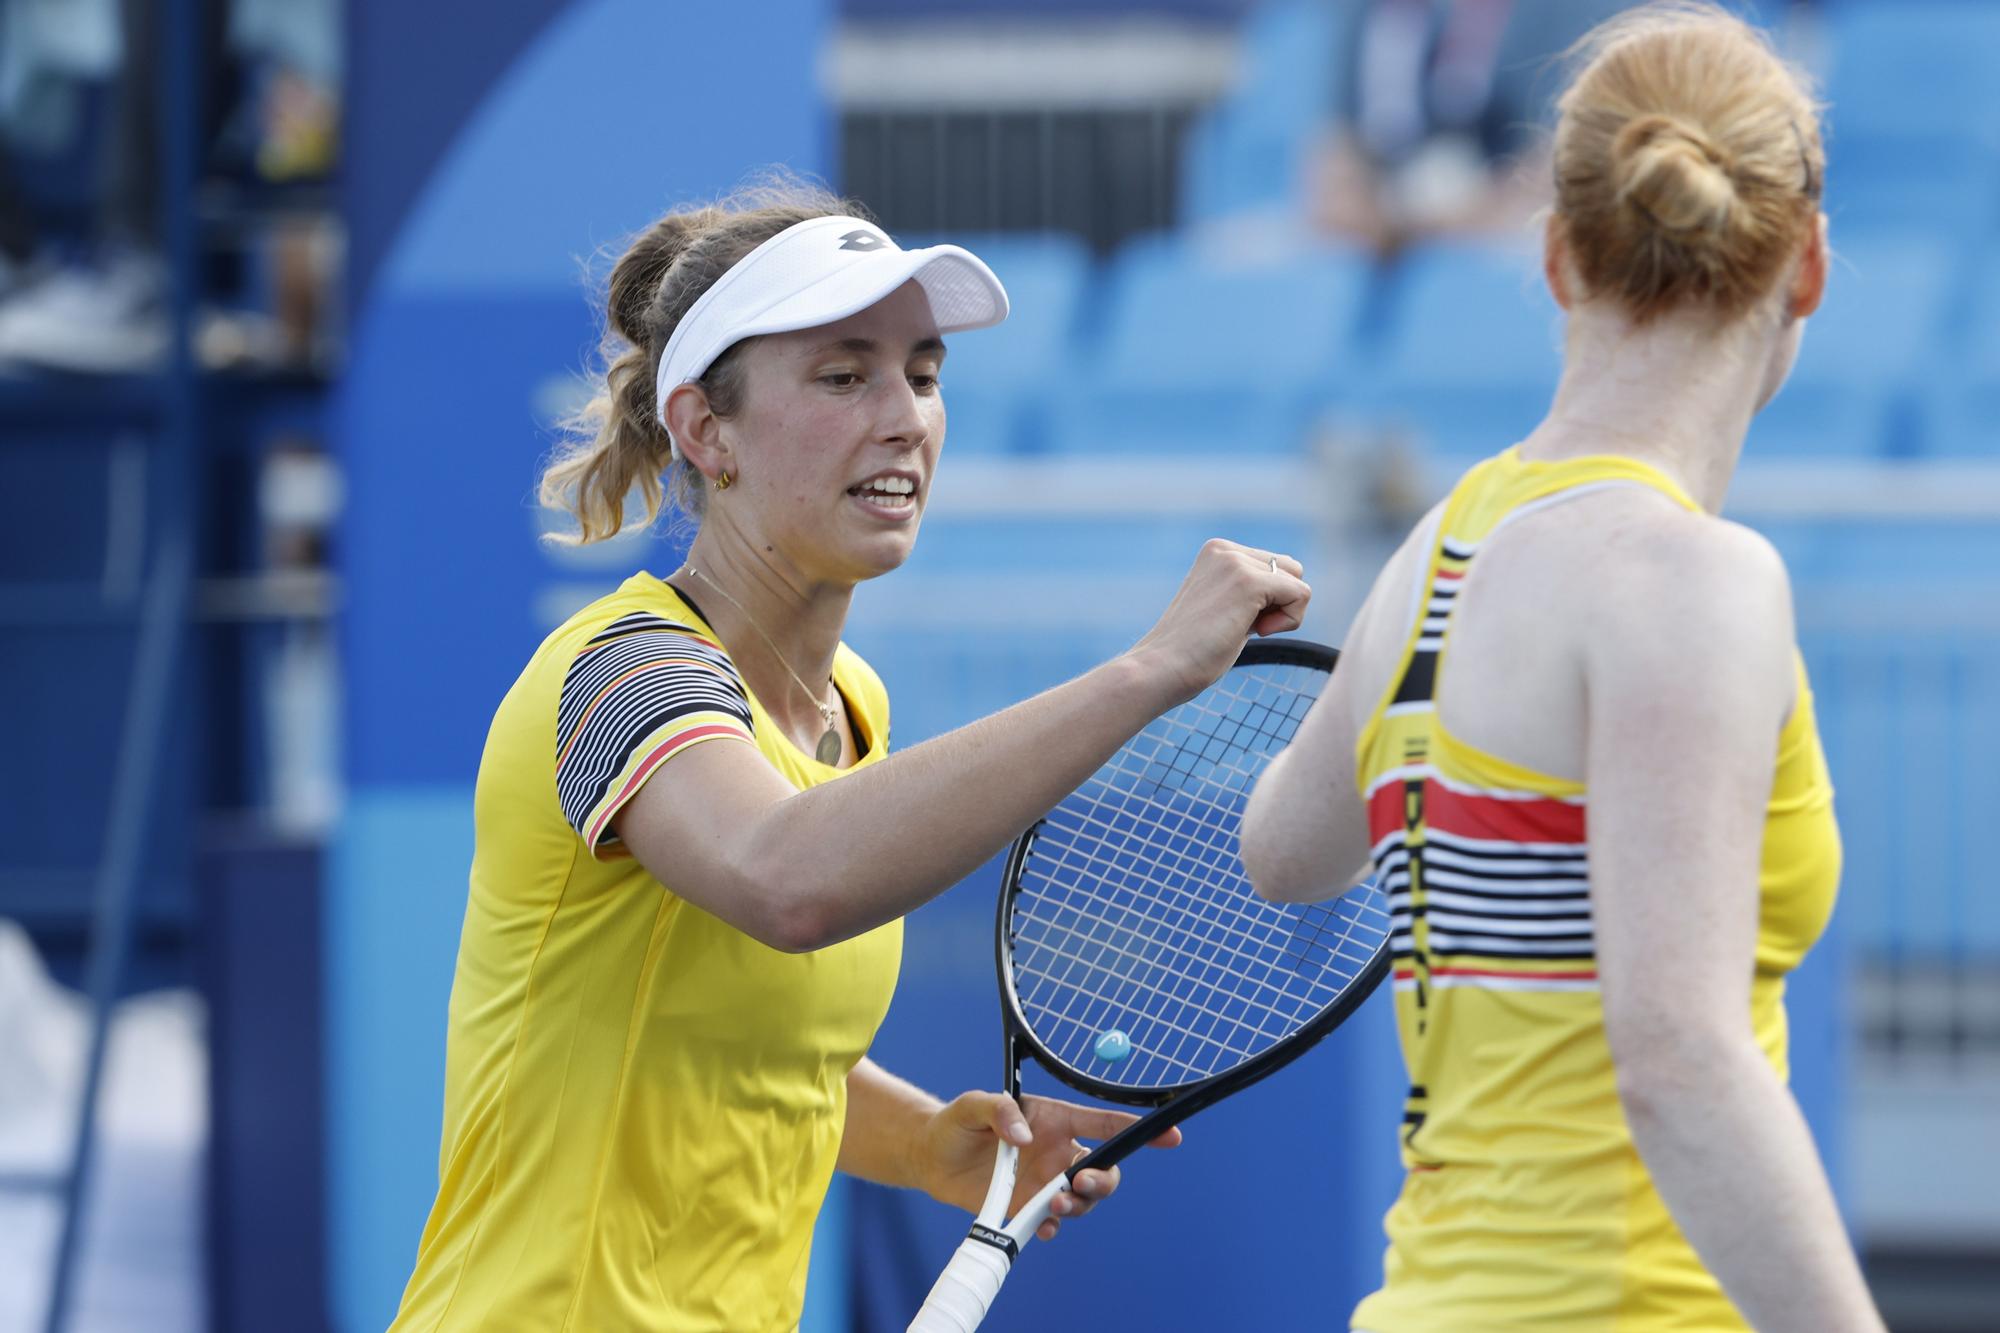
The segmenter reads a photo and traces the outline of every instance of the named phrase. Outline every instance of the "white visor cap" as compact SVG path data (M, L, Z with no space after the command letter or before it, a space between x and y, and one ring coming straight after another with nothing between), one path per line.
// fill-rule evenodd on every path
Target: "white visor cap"
M969 251L949 244L904 251L876 225L850 216L825 216L797 223L757 247L718 278L681 319L662 356L656 381L656 414L664 427L667 398L679 386L698 379L727 350L745 338L827 325L865 310L913 279L922 284L940 334L998 325L1010 310L1005 290L988 266Z

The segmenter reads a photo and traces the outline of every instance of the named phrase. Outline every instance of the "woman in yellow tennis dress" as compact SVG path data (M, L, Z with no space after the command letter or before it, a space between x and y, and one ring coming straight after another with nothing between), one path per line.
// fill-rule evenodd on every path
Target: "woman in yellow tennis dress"
M1258 889L1275 898L1314 898L1372 864L1394 912L1395 1000L1410 1085L1400 1136L1407 1181L1389 1215L1384 1284L1353 1312L1353 1327L1374 1333L1881 1330L1805 1124L1786 1087L1785 979L1826 925L1840 869L1840 842L1781 561L1761 538L1716 516L1753 415L1783 383L1826 278L1820 134L1808 92L1750 27L1710 6L1637 10L1600 30L1561 105L1546 272L1567 319L1565 370L1550 415L1525 441L1470 470L1394 556L1356 619L1331 688L1255 793L1246 820L1244 856Z
M661 476L700 526L686 565L663 578L641 572L551 633L498 707L478 776L474 865L451 1005L440 1185L395 1330L779 1333L800 1318L813 1222L835 1167L975 1208L990 1173L996 1133L1026 1144L1021 1189L1029 1192L1130 1116L980 1092L943 1105L865 1058L896 983L903 914L966 876L1082 780L1151 718L1222 674L1248 633L1295 627L1309 594L1290 558L1211 541L1156 629L1127 654L1032 701L892 757L883 683L839 638L854 585L895 569L911 551L944 436L941 334L999 322L1006 296L987 267L956 246L906 252L844 202L797 189L753 205L678 212L653 225L615 267L608 299L612 358L591 434L549 471L544 492L576 514L584 542L615 534L636 488L651 520L661 505ZM1115 1189L1116 1174L1091 1172L1058 1201L1060 1217Z

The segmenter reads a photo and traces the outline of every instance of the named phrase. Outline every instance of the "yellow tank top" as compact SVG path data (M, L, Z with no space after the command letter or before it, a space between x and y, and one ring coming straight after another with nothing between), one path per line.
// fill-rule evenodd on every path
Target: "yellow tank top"
M641 573L552 632L499 706L480 766L475 803L476 847L449 1017L445 1111L438 1194L393 1331L779 1333L800 1319L812 1226L830 1180L844 1124L847 1075L871 1043L895 987L902 938L900 921L820 951L793 956L768 948L672 893L627 854L607 830L611 815L659 765L690 743L749 743L801 790L841 774L799 751L746 691L716 634L668 584ZM833 668L867 765L888 749L888 702L878 677L843 645Z
M1539 464L1510 450L1471 469L1449 496L1433 539L1400 665L1357 741L1357 771L1382 886L1392 896L1395 1009L1411 1084L1401 1135L1406 1182L1388 1217L1384 1286L1358 1305L1352 1324L1376 1333L1509 1328L1554 1333L1748 1328L1673 1222L1636 1152L1620 1106L1604 1030L1592 936L1586 788L1529 770L1457 740L1434 709L1440 665L1449 648L1453 608L1482 543L1506 522L1536 506L1601 486L1649 486L1693 511L1698 506L1665 476L1638 461L1609 455ZM1781 1078L1788 1073L1784 981L1827 924L1841 866L1832 794L1801 662L1796 705L1782 732L1763 839L1752 1017L1758 1041Z

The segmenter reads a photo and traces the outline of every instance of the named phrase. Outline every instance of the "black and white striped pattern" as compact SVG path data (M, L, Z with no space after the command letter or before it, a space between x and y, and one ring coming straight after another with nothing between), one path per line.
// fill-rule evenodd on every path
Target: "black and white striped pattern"
M615 621L591 640L570 667L561 692L558 713L558 795L567 822L584 834L611 785L642 745L671 739L661 734L679 720L718 713L740 724L746 735L753 730L752 714L742 678L726 653L701 637L695 627L647 613L636 613Z
M1588 889L1588 856L1585 847L1470 839L1432 829L1426 832L1422 855L1424 894L1423 908L1413 910L1408 849L1401 830L1383 839L1375 853L1379 884L1388 895L1392 918L1392 952L1397 959L1412 955L1415 917L1420 912L1429 923L1429 950L1432 955L1466 954L1549 961L1593 958L1594 939Z
M1442 646L1451 611L1459 590L1459 580L1434 579L1429 587L1416 646L1418 652L1436 653ZM1460 562L1469 562L1476 553L1477 544L1463 542L1448 536L1441 541L1440 550L1445 557Z

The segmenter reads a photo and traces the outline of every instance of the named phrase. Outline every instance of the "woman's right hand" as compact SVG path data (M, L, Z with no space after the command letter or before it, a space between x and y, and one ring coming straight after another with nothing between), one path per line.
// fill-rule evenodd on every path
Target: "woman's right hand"
M1271 553L1219 538L1207 541L1169 606L1154 627L1127 654L1146 665L1170 700L1167 706L1184 701L1218 679L1237 658L1248 635L1265 635L1298 629L1311 596L1300 562L1287 555Z

